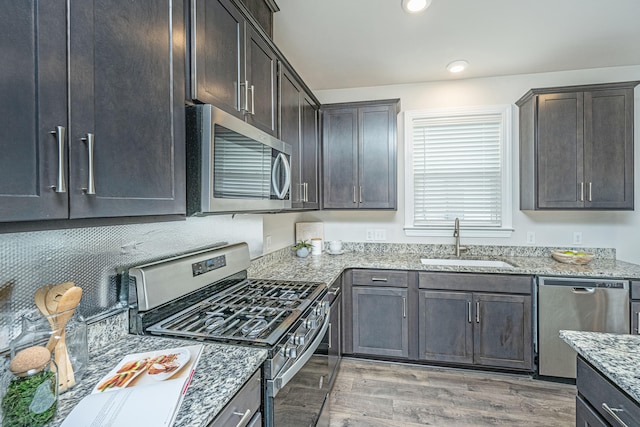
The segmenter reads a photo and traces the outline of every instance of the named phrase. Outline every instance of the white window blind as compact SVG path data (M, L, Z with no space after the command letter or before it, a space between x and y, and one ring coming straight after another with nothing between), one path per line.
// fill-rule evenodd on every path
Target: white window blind
M450 227L457 216L466 227L489 228L498 228L502 226L503 198L502 142L504 137L503 115L499 113L486 114L457 115L446 117L415 117L411 119L413 151L413 227Z

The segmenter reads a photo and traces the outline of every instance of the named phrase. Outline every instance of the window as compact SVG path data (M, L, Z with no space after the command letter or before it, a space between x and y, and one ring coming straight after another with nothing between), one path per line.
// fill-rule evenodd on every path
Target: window
M406 158L405 162L406 214L405 234L412 236L437 236L450 234L455 218L459 218L467 236L490 237L509 237L511 232L511 154L510 150L511 122L511 105L432 110L410 111L405 112L405 138Z

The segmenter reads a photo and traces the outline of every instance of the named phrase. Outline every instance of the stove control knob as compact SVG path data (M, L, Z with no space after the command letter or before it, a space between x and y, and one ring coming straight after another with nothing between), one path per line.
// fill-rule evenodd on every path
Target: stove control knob
M285 357L289 358L294 359L297 357L297 351L296 347L291 347L285 346L282 350L283 353Z
M305 328L310 330L318 328L318 318L315 316L313 316L308 318L303 321L303 324Z
M291 338L294 345L305 345L305 335L303 334L293 334Z

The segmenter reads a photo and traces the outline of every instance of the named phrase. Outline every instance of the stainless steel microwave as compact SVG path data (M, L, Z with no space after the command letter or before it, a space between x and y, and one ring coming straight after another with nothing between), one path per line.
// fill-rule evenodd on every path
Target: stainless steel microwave
M187 214L251 212L262 211L266 212L283 210L291 207L290 189L291 185L291 170L290 166L291 146L218 108L206 104L186 107L187 143Z

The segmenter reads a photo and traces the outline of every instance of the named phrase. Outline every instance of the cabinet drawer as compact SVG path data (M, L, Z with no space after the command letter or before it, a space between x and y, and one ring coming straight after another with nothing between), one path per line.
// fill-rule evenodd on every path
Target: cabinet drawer
M398 287L408 287L408 272L404 271L384 270L353 270L352 286L375 286Z
M598 412L602 418L614 426L623 425L615 419L611 412L615 413L618 418L628 426L635 426L640 425L640 406L627 396L606 378L580 358L578 358L577 369L577 378L576 382L579 394L583 396Z
M262 416L258 413L261 402L261 380L260 371L258 370L225 407L212 422L208 427L246 427L261 424L255 420L260 420ZM245 418L246 412L250 413ZM245 417L242 423L239 422Z
M419 288L424 289L431 289L461 291L502 293L523 294L532 294L532 278L528 276L489 274L436 273L419 273Z
M608 427L608 425L592 407L584 400L580 396L576 396L576 426L583 427Z

